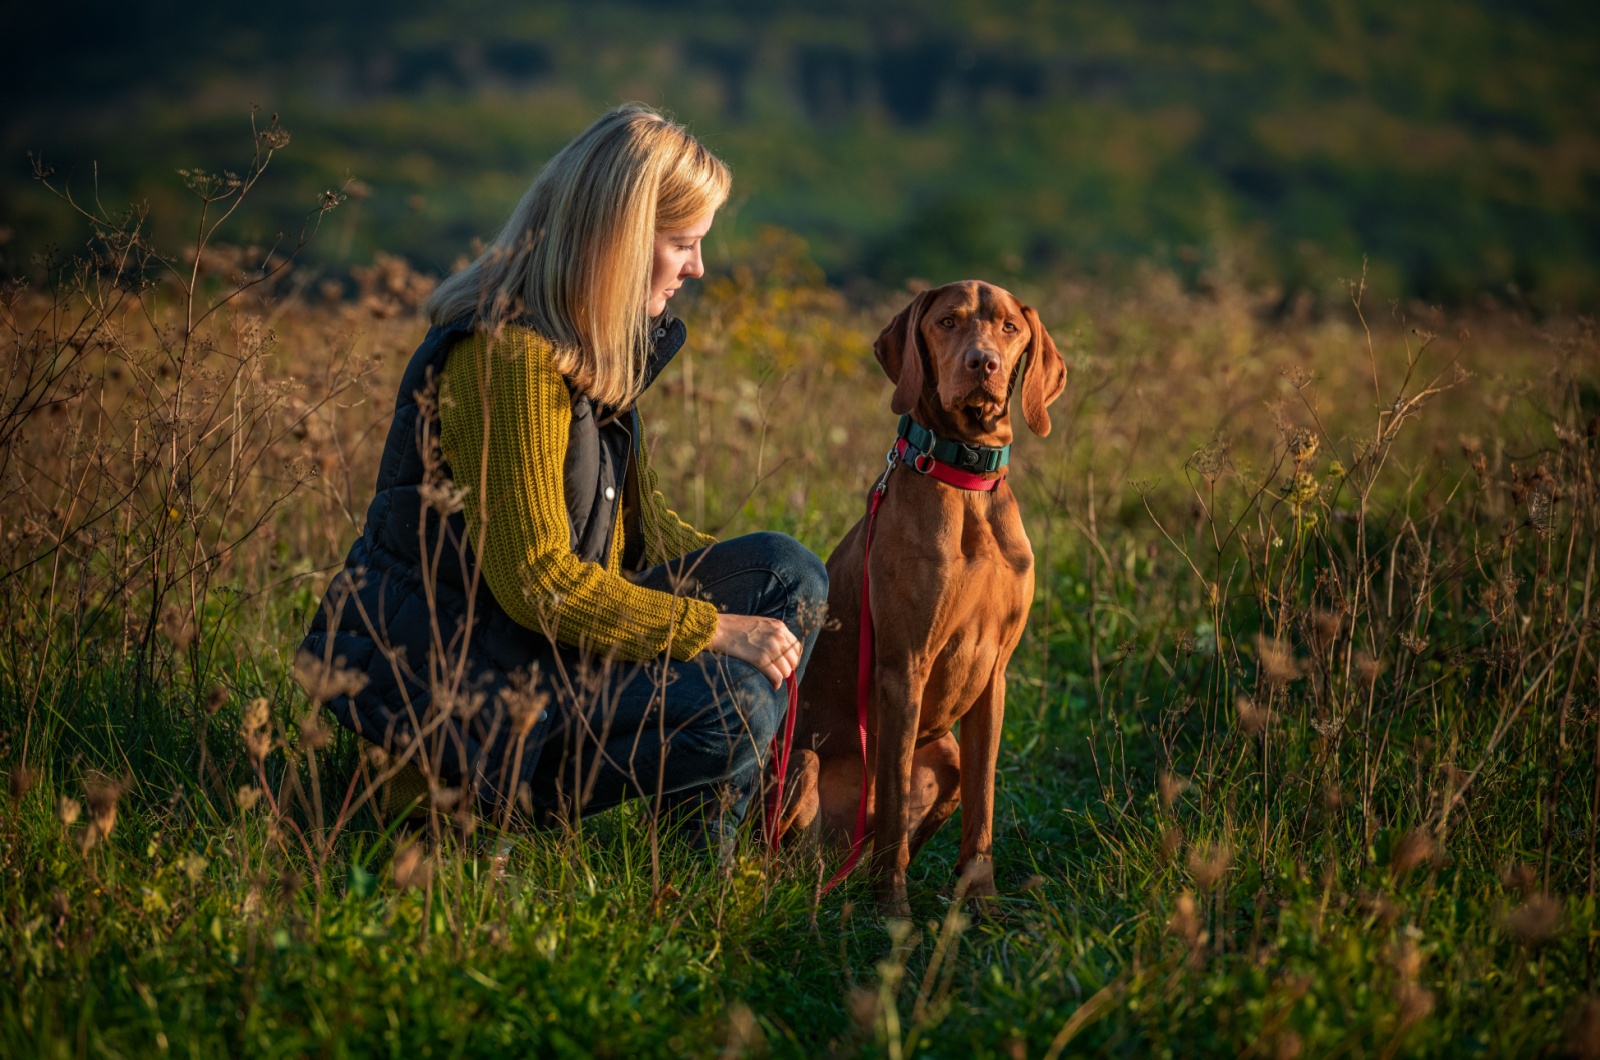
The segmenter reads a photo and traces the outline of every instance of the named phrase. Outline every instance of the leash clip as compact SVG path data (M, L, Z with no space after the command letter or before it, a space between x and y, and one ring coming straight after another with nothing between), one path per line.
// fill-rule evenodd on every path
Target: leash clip
M899 453L894 447L887 452L886 466L873 488L873 492L880 496L886 493L888 478L901 459Z

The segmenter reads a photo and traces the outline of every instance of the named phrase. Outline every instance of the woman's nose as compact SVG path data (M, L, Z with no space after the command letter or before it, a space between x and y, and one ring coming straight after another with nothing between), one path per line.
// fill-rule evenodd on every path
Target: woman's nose
M701 251L697 245L692 256L685 264L681 274L689 278L700 278L705 272Z

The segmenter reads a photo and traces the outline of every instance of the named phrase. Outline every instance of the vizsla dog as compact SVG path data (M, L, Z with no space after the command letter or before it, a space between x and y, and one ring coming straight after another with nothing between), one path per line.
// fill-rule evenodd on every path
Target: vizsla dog
M821 635L802 685L786 828L850 836L865 781L873 868L881 906L888 916L909 916L905 878L909 861L961 804L965 804L958 870L969 896L993 896L992 839L994 776L1004 709L1006 667L1023 631L1034 593L1033 558L1014 494L1002 478L1012 436L1008 405L1014 388L1021 387L1023 419L1041 437L1052 429L1047 408L1065 388L1066 365L1035 311L994 284L966 280L923 292L882 331L873 350L895 387L890 409L903 415L899 459L892 459L870 546L870 607L876 643L867 726L867 775L863 776L857 705L866 516L847 533L828 561L831 622ZM955 486L934 476L951 466L961 470Z

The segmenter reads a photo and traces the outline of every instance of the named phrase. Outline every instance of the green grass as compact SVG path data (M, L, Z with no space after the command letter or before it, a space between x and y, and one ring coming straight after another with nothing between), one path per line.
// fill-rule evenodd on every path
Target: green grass
M265 807L242 813L198 780L191 712L148 704L138 734L114 683L76 699L76 718L104 734L52 732L46 776L0 818L8 993L0 1005L0 1039L9 1055L292 1055L711 1054L727 1042L764 1040L776 1056L851 1050L929 1055L1041 1055L1076 1012L1094 1015L1073 1043L1111 1055L1194 1055L1259 1043L1273 1056L1292 1031L1310 1055L1530 1055L1557 1042L1592 979L1593 897L1561 901L1561 925L1541 948L1526 948L1502 922L1518 899L1496 878L1497 861L1535 857L1542 823L1517 810L1551 781L1530 738L1509 752L1464 835L1435 863L1396 873L1390 850L1414 820L1422 766L1407 765L1431 726L1406 724L1375 798L1387 823L1367 837L1356 813L1315 808L1308 763L1288 763L1272 797L1247 745L1236 748L1168 813L1155 792L1155 735L1184 688L1204 686L1213 660L1178 656L1167 696L1146 707L1131 680L1116 705L1100 712L1084 682L1084 577L1076 555L1048 573L1059 612L1016 665L1000 775L996 862L1003 900L970 923L951 902L955 822L913 866L911 933L899 937L876 915L864 880L815 902L810 869L749 850L726 876L669 841L664 895L652 895L645 814L624 811L592 820L578 834L516 834L502 863L487 831L444 847L430 890L398 889L387 870L391 848L368 819L339 842L318 884L302 860L269 839ZM58 795L83 795L75 775L109 745L138 746L132 787L109 841L81 854L53 815ZM1190 942L1167 929L1180 890L1194 887L1182 855L1165 862L1159 833L1174 819L1198 837L1227 832L1237 849L1222 886L1198 900L1209 941ZM1581 885L1589 752L1561 756L1568 774L1548 811L1566 815L1549 872L1554 883ZM1397 954L1416 946L1432 1011L1404 1029ZM1465 687L1484 674L1459 671L1449 710L1470 710ZM1253 822L1265 800L1273 816L1265 844ZM1057 677L1043 688L1036 677L1047 648ZM349 767L352 741L340 740L329 760ZM1191 740L1210 730L1193 717L1177 724ZM1137 598L1106 595L1100 605L1133 609ZM1141 667L1143 646L1117 669Z

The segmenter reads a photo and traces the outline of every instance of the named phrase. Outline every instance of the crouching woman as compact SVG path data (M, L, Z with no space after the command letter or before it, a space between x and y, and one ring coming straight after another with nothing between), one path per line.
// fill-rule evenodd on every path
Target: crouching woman
M609 111L547 162L489 249L439 287L426 308L433 326L405 369L364 529L328 590L302 646L302 663L346 676L322 693L339 722L386 750L392 791L441 794L488 815L574 818L643 796L680 821L693 842L724 849L753 796L786 710L785 678L799 680L820 627L828 580L822 561L785 534L757 533L719 543L682 522L657 489L637 402L685 341L685 327L666 308L683 283L704 274L700 246L729 191L728 169L685 129L641 105Z

